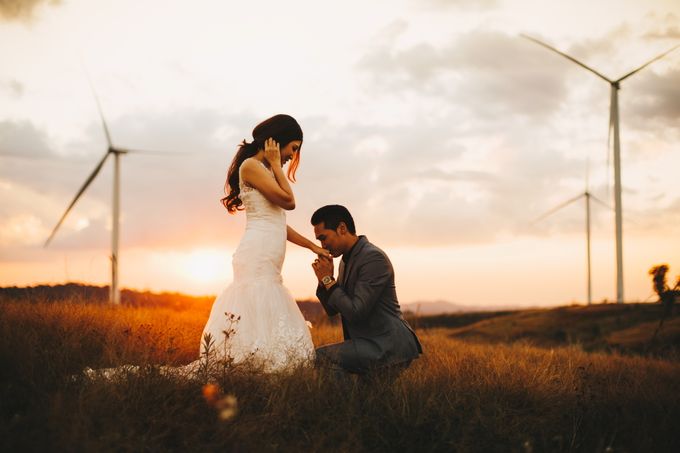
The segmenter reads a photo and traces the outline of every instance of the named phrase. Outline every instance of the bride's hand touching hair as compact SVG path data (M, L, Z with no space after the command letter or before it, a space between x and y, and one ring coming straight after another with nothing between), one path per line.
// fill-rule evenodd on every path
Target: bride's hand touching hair
M277 143L274 139L270 137L265 141L264 146L264 157L269 163L271 167L281 167L281 155L279 143Z

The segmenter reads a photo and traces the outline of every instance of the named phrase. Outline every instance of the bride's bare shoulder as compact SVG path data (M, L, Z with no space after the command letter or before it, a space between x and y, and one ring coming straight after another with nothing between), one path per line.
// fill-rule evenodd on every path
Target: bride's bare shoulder
M267 177L267 172L264 166L261 162L253 158L249 158L244 160L239 169L240 177L243 181L249 184L255 183L263 178Z
M245 170L251 171L255 171L264 170L263 164L259 161L253 157L245 159L241 165L240 169Z

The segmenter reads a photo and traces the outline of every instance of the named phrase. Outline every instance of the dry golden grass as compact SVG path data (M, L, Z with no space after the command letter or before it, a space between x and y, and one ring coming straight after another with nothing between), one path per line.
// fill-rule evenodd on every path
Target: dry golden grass
M661 327L659 321L652 321L643 323L624 329L614 332L608 336L607 340L611 344L623 348L641 351L648 349L657 349L659 344L666 347L670 347L680 344L680 317L676 317L671 319L666 320Z
M209 395L212 402L232 394L239 408L230 419L224 420L204 395L204 383L174 379L158 372L158 367L149 366L121 381L89 381L71 377L87 366L96 368L127 364L184 364L198 358L198 343L208 310L182 311L73 304L3 303L0 308L0 451L10 451L410 451L606 451L678 451L677 421L680 416L680 364L671 361L581 351L578 347L542 349L526 344L472 344L451 337L451 329L419 330L425 353L395 383L373 382L339 383L314 369L302 368L289 374L264 375L235 368L224 374ZM320 322L311 331L317 345L341 340L340 327Z

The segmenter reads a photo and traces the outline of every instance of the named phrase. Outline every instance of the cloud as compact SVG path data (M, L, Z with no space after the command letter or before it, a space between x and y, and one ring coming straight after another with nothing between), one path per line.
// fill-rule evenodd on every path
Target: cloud
M248 135L257 121L248 114L231 116L208 110L185 111L154 115L138 113L111 120L109 125L114 143L120 148L157 151L160 155L125 154L121 158L121 197L122 213L121 242L127 247L178 247L234 241L243 218L231 218L220 204L227 167L239 141ZM21 159L0 156L0 182L11 188L2 193L2 218L8 220L0 226L5 239L13 237L20 225L41 225L40 229L31 227L44 241L75 195L106 151L101 125L96 122L86 129L83 136L67 145L68 149L92 150L85 156L79 155L79 160L56 155L49 147L46 133L27 122L19 123L0 123L4 147L21 151L42 149L41 158ZM113 161L111 156L99 174L76 204L51 245L51 249L93 249L109 246L110 234ZM39 244L35 241L26 239L24 249L14 247L12 254ZM172 154L185 151L190 154Z
M40 190L40 185L27 174L23 174L24 181L12 181L4 175L0 175L0 198L2 202L0 206L0 251L8 247L26 247L42 245L50 231L45 221L43 212L53 207L53 203L48 194ZM3 162L3 170L9 167L10 171L16 170L10 162ZM28 181L34 181L34 188L29 187ZM22 161L25 167L26 162Z
M12 245L34 245L44 241L49 233L39 218L33 215L20 215L12 217L4 218L0 222L0 247Z
M633 28L628 24L624 23L600 36L597 37L584 39L572 44L568 49L560 49L569 55L574 57L583 63L592 68L601 72L597 67L601 65L600 60L610 59L620 46L620 43L630 40L633 34ZM614 74L609 75L603 74L610 78L616 78ZM549 43L547 39L543 42Z
M493 242L506 235L526 232L529 221L561 196L562 182L581 178L585 167L583 159L567 158L557 150L537 148L531 141L545 141L544 132L538 132L528 140L506 131L518 129L511 118L505 130L486 129L487 141L479 139L477 131L471 132L459 127L454 117L431 123L416 119L411 125L396 125L368 126L358 121L339 128L326 130L324 123L312 125L324 138L322 143L307 144L309 152L304 156L300 181L296 186L301 211L310 211L324 204L338 203L346 205L355 216L359 229L379 234L382 244L398 245L403 244L434 246L445 244ZM307 224L308 219L293 212L292 216Z
M24 86L18 81L14 79L10 79L9 81L1 82L0 87L13 99L19 99L23 96L24 92Z
M600 36L579 41L570 46L565 52L611 79L616 79L624 75L646 61L677 45L680 34L680 20L671 13L664 18L651 14L634 23L624 23L608 31ZM632 60L631 55L646 55L641 61ZM653 47L659 50L650 54L648 49Z
M658 74L652 71L648 71L639 74L640 80L636 81L634 93L625 103L626 115L631 115L627 122L638 129L659 129L660 124L668 128L678 129L680 125L680 66L663 74ZM676 51L680 54L680 48Z
M34 17L35 10L43 4L48 4L52 6L60 5L61 0L0 0L0 19L11 21L15 20L24 21L28 21Z
M557 67L546 58L545 51L523 39L492 31L475 31L453 38L447 46L439 47L426 43L419 43L403 49L397 48L395 42L377 47L366 53L358 65L368 76L371 83L370 89L387 94L401 95L411 92L457 105L481 117L490 118L508 114L544 117L557 110L567 93L566 78L571 68Z
M649 13L645 18L649 23L647 30L643 35L646 39L653 40L676 40L680 39L680 17L672 13L662 14Z
M425 9L444 10L454 9L459 10L471 10L476 11L489 10L498 7L500 2L497 0L420 0L416 2L418 7Z
M650 202L648 206L633 211L627 216L624 212L624 224L627 219L626 229L632 232L637 232L654 231L658 234L675 230L680 223L680 197L671 198L669 196L669 200L661 203L654 203ZM668 236L669 244L674 240L674 236Z
M45 132L36 128L31 122L27 121L0 121L0 155L11 155L21 157L46 157L55 154L48 144L48 138Z
M671 39L675 40L680 39L680 26L676 25L672 25L674 26L669 26L659 31L655 31L649 32L643 36L647 38L652 39Z
M361 232L368 233L382 245L438 246L444 244L488 243L516 234L544 234L550 225L531 230L528 222L552 206L577 193L585 172L585 157L571 156L545 144L554 143L552 128L537 128L527 135L526 129L530 123L522 115L469 121L459 110L450 110L435 118L414 115L409 122L371 124L359 118L348 123L338 123L321 116L300 118L306 137L295 192L299 207L287 214L290 224L309 236L309 216L319 206L332 203L345 204L354 214ZM121 157L122 185L122 220L121 241L122 247L173 248L236 244L243 231L244 215L230 216L219 203L228 166L239 141L262 119L246 113L228 115L215 110L198 109L161 113L134 113L108 121L114 141L119 147L167 152L192 151L191 155L164 156L127 154ZM3 159L0 169L0 180L14 187L3 193L2 234L13 246L2 245L3 256L28 254L54 225L106 149L100 124L94 122L68 148L91 150L85 162L74 162L68 157L55 158L45 132L30 123L3 123L5 144L13 148L46 150L45 160ZM110 240L112 162L107 162L103 170L75 207L50 247L54 250L108 249ZM559 224L560 231L581 231L582 211L574 209L564 214L571 220ZM17 228L26 230L26 240L15 242Z

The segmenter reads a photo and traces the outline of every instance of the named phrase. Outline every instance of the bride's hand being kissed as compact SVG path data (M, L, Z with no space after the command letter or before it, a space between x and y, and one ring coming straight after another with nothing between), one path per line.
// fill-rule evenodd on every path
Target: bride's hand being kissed
M327 250L318 246L314 245L311 251L320 257L324 257L332 260L333 257L332 257L331 253Z

